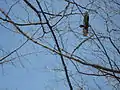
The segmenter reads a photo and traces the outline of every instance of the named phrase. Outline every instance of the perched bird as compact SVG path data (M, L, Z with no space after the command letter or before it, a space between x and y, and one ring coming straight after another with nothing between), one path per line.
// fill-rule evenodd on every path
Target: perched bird
M80 25L81 28L83 28L83 35L86 36L88 35L88 31L89 23L89 15L87 11L84 13L83 25Z

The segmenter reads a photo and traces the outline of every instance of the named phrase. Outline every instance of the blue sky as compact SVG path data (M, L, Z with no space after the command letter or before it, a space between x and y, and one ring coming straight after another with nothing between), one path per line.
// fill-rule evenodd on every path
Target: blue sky
M37 52L37 53L20 58L21 62L18 58L15 62L14 60L14 65L10 64L12 63L8 63L1 65L0 72L0 90L5 90L6 88L9 90L47 90L54 90L54 88L57 88L57 90L65 89L66 88L61 80L58 80L58 83L56 83L57 78L60 76L64 76L63 73L57 73L52 70L53 69L56 67L61 66L59 65L60 63L59 58L60 57L51 55L50 52L46 52L46 50L38 46L37 46L29 41L28 41L26 45L17 52L21 54L26 53ZM1 31L0 36L0 48L9 53L10 52L20 45L27 39L23 37L23 36L19 34L15 34L15 33L8 30L2 27L0 27ZM21 18L25 17L26 13L23 12L19 7L19 5L15 5L17 6L11 10L16 11L15 15L22 17ZM6 11L8 11L8 7L5 3L4 1L0 1L0 8L2 8ZM9 5L13 3L12 0L7 0L7 1ZM34 20L34 17L30 18ZM34 16L34 14L30 14L32 15ZM21 64L22 62L23 66ZM9 24L8 25L11 27ZM2 51L1 54L2 56ZM4 54L6 54L5 52Z
M61 61L59 56L35 44L30 41L28 41L18 52L14 54L9 58L6 59L10 59L13 57L17 57L17 55L20 55L29 53L30 54L16 59L13 61L13 65L11 62L0 65L0 90L5 90L6 88L9 90L61 90L68 90L68 88L67 84L65 80L65 76L63 71L53 71L56 69L61 69L62 67ZM82 32L78 25L82 23L82 16L77 15L75 16L71 16L68 18L64 18L58 26L54 28L58 29L65 32L59 33L63 35L62 39L63 39L64 46L66 50L72 52L74 47L76 46L86 38L87 37L83 37ZM26 38L18 33L11 32L11 31L0 26L0 32L1 30L0 37L0 49L1 49L6 52L4 52L0 51L0 56L1 56L5 55L21 45L22 43L26 41ZM90 41L89 41L83 45L87 45L85 46L81 46L78 51L74 53L87 60L89 61L87 62L100 63L98 59L102 60L99 57L95 56L96 54L90 51L96 48L96 46ZM102 87L103 90L112 90L111 86L107 85L106 84L104 78L100 78L96 77L91 78L88 76L81 76L78 74L73 75L74 78L80 78L77 80L84 80L79 84L83 85L82 84L87 82L89 87L95 90L96 90L96 87L94 86L93 79L94 78L98 84ZM21 4L17 4L12 8L12 12L10 12L11 17L18 22L24 22L28 20L28 17L25 17L29 14L23 9L27 6L24 2L20 1ZM105 25L103 19L95 14L90 12L90 22L93 28L95 28L96 32L100 32L104 33L105 27ZM57 13L58 12L64 8L66 3L63 2L58 0L54 0L52 1L54 2L50 3L51 0L47 1L47 3L50 8L49 10L52 11L53 8L54 10L53 12ZM6 0L7 4L3 1L5 0L0 0L0 8L1 8L7 12L10 5L11 6L15 0ZM39 41L47 45L51 44L51 47L55 46L54 45L54 40L49 37L42 39ZM31 9L27 7L27 9L29 12L30 16L29 20L32 21L37 21L39 20L36 15ZM22 29L27 33L32 33L36 31L33 31L39 28L39 26L38 26L34 27L23 27ZM76 73L75 69L71 63L72 62L67 62L68 67L70 71L74 71L70 73ZM82 65L78 66L83 68L80 70L84 72L84 68L88 72L90 68L87 68ZM69 27L67 27L69 22L70 22L70 26L72 30L76 32L76 34L69 30ZM4 24L8 27L9 27L13 30L15 30L16 29L9 24ZM79 3L84 6L87 3L82 0ZM35 5L34 0L31 0L33 5ZM116 22L119 22L115 19L120 16L114 17ZM37 34L37 35L41 35L42 31ZM60 44L60 38L56 38L58 39ZM58 19L60 19L59 18L52 20L54 21ZM89 88L85 87L85 90ZM110 47L109 44L108 47ZM22 18L23 20L20 19ZM95 61L92 60L97 60Z

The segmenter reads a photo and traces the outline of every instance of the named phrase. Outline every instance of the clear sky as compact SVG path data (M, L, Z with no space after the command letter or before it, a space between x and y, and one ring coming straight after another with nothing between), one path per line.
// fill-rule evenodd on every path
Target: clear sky
M47 51L38 46L34 46L36 45L30 42L26 42L28 43L22 48L18 51L19 55L20 55L24 53L33 53L31 56L31 54L27 56L20 58L20 62L17 58L15 62L14 60L14 65L11 63L12 62L1 65L0 70L0 90L7 90L5 89L12 90L54 90L54 88L58 90L64 89L65 90L66 86L65 88L63 81L62 83L61 80L56 81L57 79L58 78L64 76L63 73L55 72L52 69L59 67L61 62L59 61L59 57L57 56L51 55L50 52ZM2 27L0 27L0 49L2 49L6 52L8 53L10 52L20 45L26 40L23 36L10 31ZM15 15L22 17L26 17L26 13L24 13L20 7L23 6L18 4L12 8L12 12L13 10L15 13ZM0 0L0 8L5 9L3 10L8 11L8 5L10 6L16 1L12 0L5 0L7 1L7 5L4 0ZM0 53L1 57L3 54L1 51ZM34 19L34 17L33 17L29 19ZM22 2L22 1L20 2L24 4L26 4ZM7 53L4 53L4 54L5 55ZM15 56L17 55L15 54L14 54ZM21 64L22 62L23 66Z
M5 58L9 60L13 57L16 57L25 54L29 54L16 59L11 62L0 65L0 90L6 90L4 89L13 90L68 90L68 88L67 84L65 80L65 76L63 71L55 71L55 69L61 69L62 67L61 61L59 56L45 49L40 46L36 45L30 41L28 41L18 52L13 54L10 58ZM60 31L65 30L64 33L60 33L65 37L61 37L64 39L63 41L65 45L64 46L66 50L71 52L76 45L78 45L80 40L83 40L87 37L83 37L82 32L83 31L79 28L79 24L82 23L82 16L76 15L77 16L72 16L66 19L67 21L63 20L63 22L59 23L58 27L54 27L57 29L62 30ZM0 53L0 57L4 56L5 55L21 45L23 43L26 41L26 38L18 33L15 33L1 26L0 27L0 49L1 49ZM24 22L28 19L27 15L29 14L30 16L29 20L32 21L37 21L39 20L36 15L32 10L28 9L28 8L25 3L21 0L20 3L16 4L11 10L10 14L12 18L18 22ZM92 50L96 48L92 43L94 42L87 42L89 43L85 43L86 47L82 46L76 53L76 54L85 59L90 60L89 62L100 63L102 62L97 61L92 61L99 58L96 55L94 58L94 53L91 52L87 52L87 50ZM99 78L95 77L91 78L86 76L83 77L76 74L72 77L77 77L83 79L85 79L80 83L84 83L88 82L88 86L93 89L96 90L92 81L97 80L96 83L102 86L103 90L112 90L110 86L105 84L104 78ZM89 12L90 14L90 22L94 29L98 31L104 32L105 26L103 19L98 15L97 17L95 13ZM65 7L66 3L64 3L64 0L48 0L46 3L52 12L52 8L54 10L53 13L56 13L60 11ZM9 8L17 0L0 0L0 8L7 12L8 12ZM38 26L34 27L24 27L22 28L25 32L30 34L32 32L38 28L40 27ZM41 41L47 45L51 44L52 46L50 47L54 46L54 44L53 40L48 37L43 39L46 39L44 40L40 39L40 43ZM68 67L69 65L69 70L74 72L75 69L70 62L67 62ZM9 24L7 22L5 25L13 30L15 30L16 29ZM69 30L68 23L71 23L70 27L76 32L76 34ZM81 2L78 1L80 0L74 0L79 2L80 4L84 6L86 2L82 2L85 0L81 0ZM29 13L27 13L24 9L26 6ZM83 69L81 69L81 72L84 69L88 70L83 65ZM33 2L32 4L35 5L34 0L29 0ZM93 53L91 57L89 54ZM116 16L115 19L120 16ZM40 35L40 31L39 33L36 35ZM60 19L58 18L53 21ZM60 37L59 39L58 37L59 41L60 43ZM87 56L85 55L87 54L89 55ZM84 89L87 90L88 88ZM116 22L118 22L117 19ZM54 22L51 23L54 24ZM41 1L43 0L38 0ZM85 11L84 9L83 12ZM15 19L18 18L17 20ZM23 20L20 19L22 18Z

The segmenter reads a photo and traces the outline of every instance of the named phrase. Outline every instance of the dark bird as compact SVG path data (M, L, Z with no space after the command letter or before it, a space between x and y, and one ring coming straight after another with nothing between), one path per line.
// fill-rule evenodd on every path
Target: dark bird
M84 16L83 25L80 25L81 28L83 28L83 35L86 36L88 35L88 31L89 23L89 15L87 11L84 13Z

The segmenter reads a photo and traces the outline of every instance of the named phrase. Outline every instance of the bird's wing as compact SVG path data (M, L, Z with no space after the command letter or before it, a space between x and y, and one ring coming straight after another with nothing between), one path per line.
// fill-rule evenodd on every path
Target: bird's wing
M89 16L88 12L85 12L84 18L84 22L83 22L85 26L88 26L89 24Z

